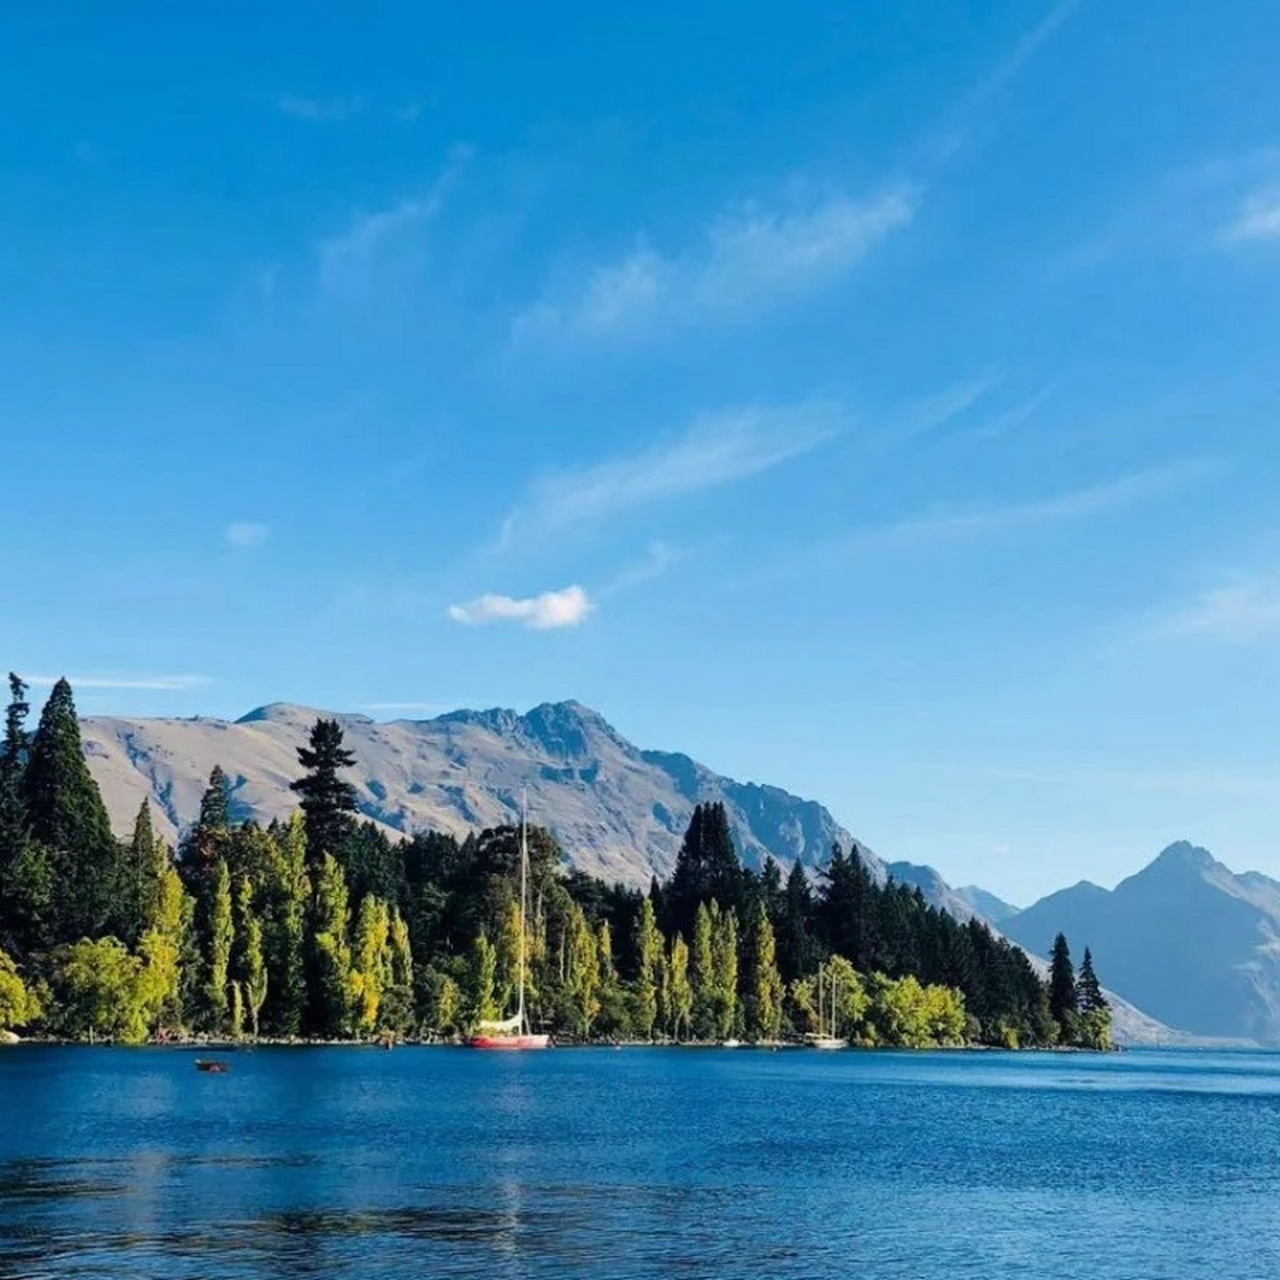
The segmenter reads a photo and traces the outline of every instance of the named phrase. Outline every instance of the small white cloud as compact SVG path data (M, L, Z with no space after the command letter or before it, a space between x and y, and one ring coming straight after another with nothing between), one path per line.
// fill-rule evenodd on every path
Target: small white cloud
M451 606L447 613L452 621L465 625L480 625L504 621L517 622L535 631L576 627L587 619L594 607L586 591L581 586L573 585L562 590L546 592L534 597L524 598L488 594L466 604Z
M282 113L296 119L311 122L341 122L358 113L362 107L359 98L339 98L319 99L288 93L279 96L278 106Z
M502 541L507 545L522 533L543 533L604 518L650 502L709 489L750 477L812 450L835 437L843 416L838 407L826 401L787 407L754 407L699 417L681 435L644 452L573 471L549 473L532 482L526 501L503 522Z
M270 535L270 526L264 523L252 522L233 522L224 531L224 540L232 546L239 548L248 548L260 545L266 541Z
M1274 187L1251 195L1245 200L1237 218L1224 232L1224 238L1233 242L1247 242L1276 239L1280 239L1280 187Z
M701 244L680 254L664 255L643 242L619 260L594 267L576 289L561 297L545 298L516 317L512 335L517 341L550 337L601 338L648 329L741 319L775 302L824 288L853 269L888 234L912 221L919 199L918 189L901 185L865 199L831 192L784 210L769 208L757 202L746 202L725 212L704 231Z
M180 691L208 685L213 682L208 677L196 675L141 675L137 676L71 676L65 677L73 689L100 690L129 690ZM33 675L25 679L32 687L51 687L62 677L46 675Z

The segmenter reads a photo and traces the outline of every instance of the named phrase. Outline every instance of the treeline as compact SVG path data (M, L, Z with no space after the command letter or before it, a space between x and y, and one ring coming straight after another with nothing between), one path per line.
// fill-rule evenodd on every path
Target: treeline
M505 826L459 839L435 832L397 841L358 817L355 791L342 775L354 762L336 721L319 720L299 755L298 814L267 826L234 820L228 779L215 767L196 822L175 851L155 835L150 807L143 803L128 841L114 839L102 799L85 762L71 688L60 680L30 736L25 686L13 676L0 765L0 1030L19 1027L58 1037L134 1042L191 1035L339 1039L396 1036L451 1038L512 1010L520 964L519 831ZM961 924L903 884L877 885L856 850L835 849L816 886L798 865L786 877L770 858L758 874L740 864L722 805L697 807L670 880L643 893L566 870L564 854L545 828L529 829L529 908L525 933L526 997L532 1023L561 1039L778 1040L821 1031L864 1045L930 1046L969 1043L1015 1046L1109 1042L1109 1017L1088 956L1069 1001L1055 966L1055 987L1040 980L1023 953L979 923Z

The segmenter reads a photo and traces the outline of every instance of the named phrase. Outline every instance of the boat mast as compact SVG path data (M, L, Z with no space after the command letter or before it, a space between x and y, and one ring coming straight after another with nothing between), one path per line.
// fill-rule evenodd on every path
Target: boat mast
M525 1009L525 943L527 884L527 792L522 793L520 838L521 878L520 930L518 966L518 1014L521 1033L527 1031Z

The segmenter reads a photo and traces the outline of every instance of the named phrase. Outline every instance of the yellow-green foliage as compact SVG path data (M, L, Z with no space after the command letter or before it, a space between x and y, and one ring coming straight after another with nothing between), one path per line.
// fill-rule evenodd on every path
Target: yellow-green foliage
M50 984L55 1014L51 1025L55 1033L74 1039L105 1038L127 1043L139 1043L145 1039L148 1031L142 978L143 962L114 937L86 940L57 948L51 955Z
M870 1021L875 1043L911 1048L926 1048L959 1044L963 1042L966 1019L963 997L958 991L939 985L923 986L912 974L896 980L874 973L870 980L871 1007Z
M39 1002L21 978L13 961L4 951L0 949L0 1031L7 1031L23 1027L39 1018L41 1013Z

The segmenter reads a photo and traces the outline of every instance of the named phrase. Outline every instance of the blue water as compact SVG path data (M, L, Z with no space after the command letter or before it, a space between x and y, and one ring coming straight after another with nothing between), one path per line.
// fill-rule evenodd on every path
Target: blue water
M1280 1275L1280 1055L1136 1052L1113 1056L556 1049L545 1054L497 1055L455 1050L262 1050L232 1055L229 1075L202 1075L182 1050L0 1050L0 1280L22 1277L627 1277L1003 1277L1254 1280Z

